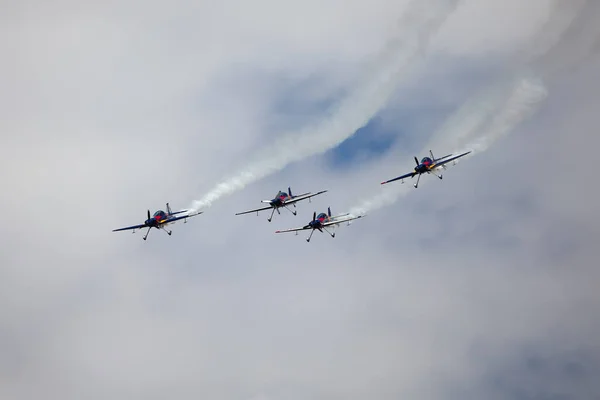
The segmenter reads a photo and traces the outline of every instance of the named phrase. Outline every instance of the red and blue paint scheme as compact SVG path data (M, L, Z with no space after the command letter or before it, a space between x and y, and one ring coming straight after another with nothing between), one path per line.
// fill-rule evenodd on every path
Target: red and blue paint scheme
M313 219L306 225L300 228L296 228L276 231L276 233L296 232L304 230L312 230L309 236L306 240L309 242L315 230L319 230L321 232L326 231L333 238L335 237L335 233L330 232L326 227L336 226L336 227L343 223L347 222L349 226L350 221L363 217L362 215L354 216L348 213L336 216L332 216L330 207L328 207L327 213L321 213L317 215L315 211L313 214Z
M423 157L420 163L416 156L414 158L416 166L412 172L403 175L381 183L382 185L399 180L402 180L409 177L412 178L416 175L418 176L417 181L413 186L417 189L421 174L425 173L434 175L441 179L442 179L442 175L435 172L438 168L446 168L445 164L471 153L470 151L452 157L452 154L436 159L430 149L430 157Z
M136 229L148 228L148 230L142 239L146 240L149 233L152 228L161 229L165 231L170 236L173 232L165 229L166 226L179 220L184 219L186 223L188 218L203 213L199 212L193 214L189 214L189 210L184 210L172 212L168 202L166 205L167 211L159 210L152 215L149 209L147 213L147 218L143 224L136 225L122 228L114 229L113 232L117 231L132 230L134 233Z
M288 187L288 192L283 191L279 191L273 199L269 200L262 200L261 202L270 205L265 207L238 213L234 215L241 215L256 212L258 216L258 212L266 210L272 210L272 213L268 219L270 223L276 210L280 214L279 208L284 208L291 212L293 215L297 215L297 212L288 208L288 206L293 205L294 209L296 206L296 202L307 199L311 199L313 197L321 194L327 192L327 190L321 191L313 194L309 192L298 195L293 195L290 187Z

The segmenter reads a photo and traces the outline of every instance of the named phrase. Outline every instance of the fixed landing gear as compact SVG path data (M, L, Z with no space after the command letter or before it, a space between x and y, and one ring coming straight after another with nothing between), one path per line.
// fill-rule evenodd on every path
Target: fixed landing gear
M442 178L442 174L439 174L439 175L435 172L433 171L431 171L429 172L437 177L441 180Z
M327 232L332 238L335 238L335 233L333 233L323 227L320 231L323 232L323 230ZM308 242L310 242L311 239L313 234L315 231L315 229L314 228L311 232L311 233L307 239L305 240Z
M292 210L286 206L283 206L294 215L296 216L297 215L297 211L293 210ZM295 208L295 203L294 206Z
M271 222L275 211L276 210L275 206L272 211L272 213L270 217L268 218L268 222Z
M418 188L418 186L420 179L421 174L419 174L417 178L417 181L414 185L413 184L414 188Z
M152 228L150 227L149 227L147 232L146 233L143 237L143 240L147 240L147 237L149 233Z

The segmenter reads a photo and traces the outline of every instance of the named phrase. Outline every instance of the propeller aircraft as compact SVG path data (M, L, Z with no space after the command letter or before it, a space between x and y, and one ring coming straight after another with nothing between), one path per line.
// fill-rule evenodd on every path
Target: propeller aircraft
M147 227L148 229L142 240L146 240L149 233L152 228L161 229L165 231L170 236L173 232L165 229L166 226L178 220L184 219L186 224L188 218L201 214L203 212L198 212L194 214L187 214L190 210L184 210L172 212L168 202L166 206L167 211L159 210L152 215L148 209L146 221L142 224L121 228L112 230L113 232L117 231L132 230L135 234L135 230Z
M328 213L321 213L318 215L314 211L312 221L303 227L284 230L279 230L274 233L296 232L311 229L311 233L305 241L309 242L315 230L319 230L321 232L326 231L333 238L335 238L335 233L330 232L326 227L337 226L347 221L349 226L351 221L363 217L362 215L356 216L352 216L348 213L332 217L330 207L328 207Z
M442 175L438 174L434 171L440 168L446 169L445 163L451 162L472 152L469 151L456 156L452 157L452 154L436 159L430 149L430 157L424 157L419 164L419 162L416 156L414 157L416 164L416 166L412 172L406 174L387 181L381 182L382 185L399 180L403 180L408 177L412 178L418 174L417 181L413 186L417 189L420 177L424 173L436 175L439 179L442 179Z
M297 215L297 212L288 208L289 205L293 205L294 209L296 206L296 202L307 199L311 198L320 194L327 192L327 190L321 191L314 194L310 192L298 195L293 195L290 187L288 187L288 192L279 191L273 199L269 200L262 200L261 202L270 205L265 207L238 213L234 215L241 215L256 212L258 216L258 212L272 209L271 216L267 219L271 223L275 210L280 214L279 209L283 207L289 211L294 215Z

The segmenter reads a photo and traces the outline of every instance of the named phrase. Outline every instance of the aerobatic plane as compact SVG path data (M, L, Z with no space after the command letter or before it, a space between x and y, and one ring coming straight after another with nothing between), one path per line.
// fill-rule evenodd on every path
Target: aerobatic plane
M440 168L446 168L445 164L451 161L453 161L472 152L469 151L456 156L452 157L452 154L436 159L430 149L430 157L424 157L419 164L417 157L414 157L416 164L416 166L412 172L406 174L387 181L381 182L382 185L399 180L403 180L408 177L412 178L418 174L417 181L413 186L417 189L421 174L425 173L434 175L441 179L442 179L442 175L435 172Z
M320 213L318 216L314 211L312 221L303 227L276 231L276 233L295 232L311 229L311 233L305 241L309 242L315 230L319 230L321 232L326 231L333 239L336 234L331 232L326 228L331 227L338 226L342 223L347 222L349 226L351 221L363 217L362 215L354 216L348 213L332 217L330 207L328 207L328 213Z
M201 214L203 212L197 212L193 214L188 214L189 210L184 210L172 212L168 202L166 206L167 211L157 210L152 217L149 209L147 215L147 220L142 224L112 230L113 232L117 231L132 230L134 234L136 229L147 228L149 229L143 237L143 240L146 240L151 228L162 229L170 236L172 231L165 229L166 226L176 221L183 219L186 224L188 218Z
M296 207L295 203L302 200L309 199L320 194L327 192L327 190L321 191L314 194L310 192L298 195L293 195L290 187L288 187L288 193L281 191L278 192L274 199L268 200L263 200L260 202L269 204L269 206L234 214L237 215L241 215L256 212L258 216L258 212L272 209L271 216L267 219L271 223L275 210L280 214L279 208L284 208L291 212L292 214L297 215L296 210L292 210L287 206L293 205L294 209Z

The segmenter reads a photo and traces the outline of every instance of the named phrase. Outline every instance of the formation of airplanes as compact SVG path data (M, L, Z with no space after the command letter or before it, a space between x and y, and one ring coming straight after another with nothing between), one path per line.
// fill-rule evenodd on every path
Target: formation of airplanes
M166 211L158 210L152 216L149 209L147 213L147 219L141 224L116 229L112 232L130 230L134 232L139 229L148 228L142 240L146 240L152 228L165 231L169 236L173 233L165 227L177 221L182 220L186 223L187 219L203 213L202 211L192 213L188 210L172 211L168 203L166 203ZM400 180L402 184L405 178L413 178L417 175L417 181L413 186L417 188L422 174L432 174L442 179L441 169L446 169L446 164L456 160L470 153L470 151L454 156L450 154L436 159L430 149L430 156L422 158L421 162L415 157L416 166L413 171L380 183L385 184ZM337 227L344 223L350 225L350 221L361 218L365 215L355 216L349 213L332 216L330 206L326 213L314 214L312 220L302 227L280 230L274 233L296 232L310 230L310 234L306 241L310 241L315 230L328 233L334 239L336 234L327 229ZM309 192L294 196L290 186L287 192L280 190L272 200L262 200L267 206L234 214L240 215L263 211L271 210L271 215L267 220L271 222L275 212L279 214L282 207L297 216L297 211L289 208L291 206L296 208L296 203L303 200L309 200L313 197L328 192L324 190L315 193Z

